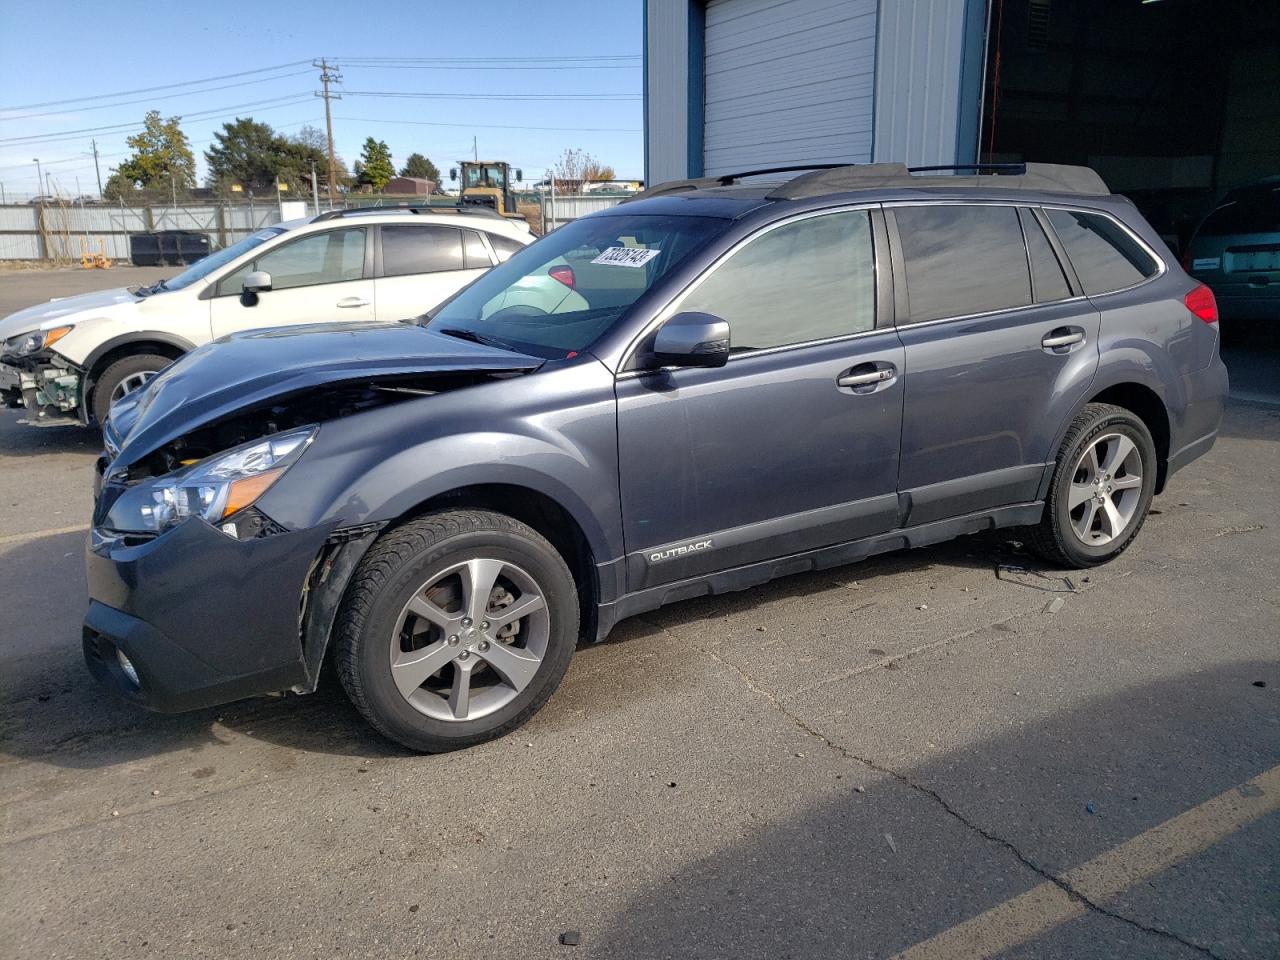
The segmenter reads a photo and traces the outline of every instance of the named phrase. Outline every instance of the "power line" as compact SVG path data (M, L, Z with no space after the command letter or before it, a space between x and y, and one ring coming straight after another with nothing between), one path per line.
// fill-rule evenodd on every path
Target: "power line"
M92 106L74 107L58 110L1 117L5 122L64 114L115 108L141 103L150 103L154 101L185 97L195 96L216 91L310 74L311 70L301 70L270 77L260 78L196 90L167 94Z
M69 99L0 107L0 111L5 111L31 109L94 101L170 89L175 87L190 86L274 71L307 64L309 60L300 60L283 64L189 81L169 83L156 86Z
M416 64L412 63L397 64L387 63L344 62L344 68L369 69L424 69L516 71L527 70L549 71L566 70L580 71L585 70L635 70L640 64L552 65L476 65L445 63Z
M383 91L354 91L344 90L344 96L421 99L497 100L508 101L512 100L573 101L606 101L641 100L641 94L615 93L554 94L496 93L439 93Z
M620 61L624 60L639 61L643 58L638 54L624 55L572 56L518 57L366 57L334 58L347 66L362 62L379 63L526 63Z
M334 119L366 123L386 123L412 125L471 128L558 132L615 132L639 134L642 130L633 128L597 128L575 127L530 126L503 124L461 123L349 117L339 116Z
M279 106L286 106L310 100L311 91L304 91L279 97L221 107L184 115L180 119L187 121L218 119L224 116L231 116L240 110L252 107L262 109L273 109ZM145 128L145 123L133 122L60 132L55 134L0 139L0 145L14 146L56 142L79 139L82 135L109 132L121 132Z

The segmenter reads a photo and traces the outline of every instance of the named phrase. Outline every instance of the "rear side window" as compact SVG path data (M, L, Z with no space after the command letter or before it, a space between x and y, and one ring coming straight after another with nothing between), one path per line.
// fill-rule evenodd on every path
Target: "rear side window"
M1061 266L1043 230L1033 214L1024 209L1020 211L1032 274L1033 292L1036 302L1041 303L1070 298L1072 294Z
M488 269L492 264L489 254L479 234L473 230L463 230L465 261L467 269Z
M1029 305L1032 301L1030 274L1017 211L1013 206L979 205L934 205L893 208L904 257L911 323L989 312Z
M1097 295L1128 288L1155 274L1159 265L1126 231L1108 217L1075 211L1049 209L1045 211L1066 252L1086 294Z
M710 313L729 321L732 351L752 350L830 338L872 329L875 323L874 259L869 214L862 210L811 217L773 229L749 242L721 264L679 305L679 310Z
M499 235L500 234L489 233L489 239L496 255L499 263L503 263L522 248L522 245L510 238Z
M382 237L383 273L386 277L459 270L464 269L462 231L455 227L434 226L385 225L381 229Z

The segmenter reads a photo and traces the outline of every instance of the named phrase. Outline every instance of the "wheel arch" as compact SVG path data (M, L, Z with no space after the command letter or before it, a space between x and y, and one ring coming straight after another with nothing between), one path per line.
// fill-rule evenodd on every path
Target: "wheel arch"
M1151 386L1136 379L1119 379L1109 383L1094 383L1083 400L1070 410L1059 429L1052 449L1056 455L1070 426L1087 404L1094 403L1107 403L1127 409L1141 420L1151 434L1157 452L1157 474L1155 492L1158 496L1163 490L1168 476L1168 465L1171 441L1171 421L1167 405L1159 392ZM1045 496L1052 473L1051 465L1046 471L1042 483L1041 496Z
M120 335L102 343L90 353L83 363L84 381L81 397L82 415L87 419L91 409L93 392L102 373L113 363L127 356L154 353L175 360L194 349L196 345L176 335L154 331L145 331Z

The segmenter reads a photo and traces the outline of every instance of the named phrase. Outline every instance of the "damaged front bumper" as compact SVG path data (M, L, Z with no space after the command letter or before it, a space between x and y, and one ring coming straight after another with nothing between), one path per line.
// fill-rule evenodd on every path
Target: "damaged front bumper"
M57 355L36 356L19 358L8 356L0 358L0 396L5 406L12 408L25 408L29 414L27 422L34 425L85 424L82 372Z
M193 518L155 538L138 538L93 528L87 548L86 563L90 602L83 629L83 647L88 668L98 681L127 699L159 712L178 712L286 690L307 694L315 689L324 651L348 577L376 534L376 529L335 530L321 527L291 532L272 524L270 533L242 541L229 537L203 521Z

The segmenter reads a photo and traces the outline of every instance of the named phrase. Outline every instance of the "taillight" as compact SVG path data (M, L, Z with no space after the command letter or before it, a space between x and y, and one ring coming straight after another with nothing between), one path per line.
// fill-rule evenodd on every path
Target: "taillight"
M1217 323L1219 318L1218 310L1213 292L1207 285L1201 284L1184 296L1184 303L1188 310L1205 322L1211 324Z
M576 279L574 271L570 266L565 265L553 267L548 271L550 277L560 282L571 289L576 289Z

